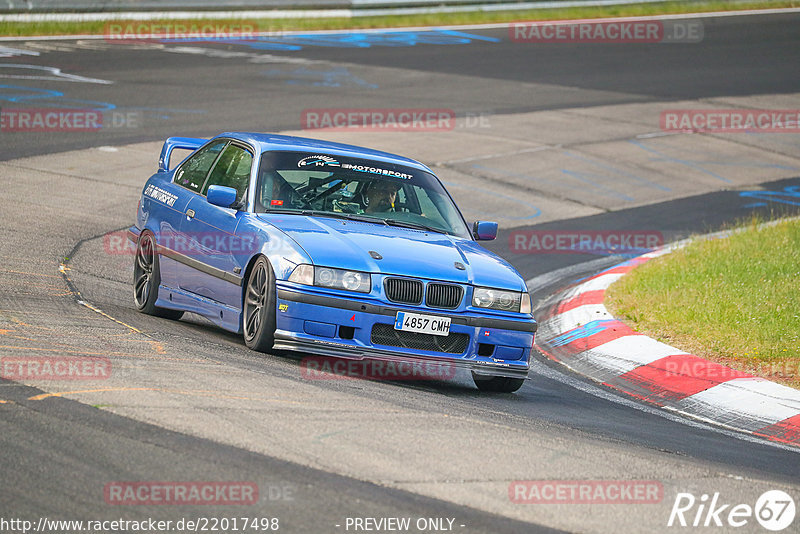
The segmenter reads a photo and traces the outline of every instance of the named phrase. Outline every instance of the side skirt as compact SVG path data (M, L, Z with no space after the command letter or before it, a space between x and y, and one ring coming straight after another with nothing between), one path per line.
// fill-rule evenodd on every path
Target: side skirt
M160 285L159 290L159 297L156 302L156 306L169 309L188 311L202 316L224 329L236 333L241 333L241 310L225 305L213 300L182 290Z

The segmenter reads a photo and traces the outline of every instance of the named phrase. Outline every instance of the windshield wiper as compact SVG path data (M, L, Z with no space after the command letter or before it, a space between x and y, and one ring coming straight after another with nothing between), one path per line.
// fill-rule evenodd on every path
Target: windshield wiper
M291 214L309 216L321 216L363 222L428 231L443 234L448 234L448 232L439 228L433 227L418 223L393 219L387 219L366 215L325 211L319 210L299 209L295 210L283 208L284 209L267 209L265 213Z
M365 222L385 225L387 224L385 220L381 218L368 215L357 214L342 212L334 212L318 210L300 210L300 214L304 215L319 216L343 219L361 222Z
M267 208L263 211L259 211L258 214L302 214L302 210L299 210L287 208Z
M383 219L387 225L400 227L414 229L418 229L444 234L449 233L444 230L419 223L398 220L396 219Z
M300 212L304 215L320 216L343 219L361 222L365 222L381 224L385 224L384 220L380 218L358 214L354 214L343 212L335 212L316 210L303 210Z
M308 216L320 216L365 222L375 223L383 225L387 224L382 218L363 215L340 212L334 212L319 210L278 208L276 209L268 209L261 213L290 214Z
M259 213L289 214L311 216L319 216L323 215L338 216L341 214L323 211L301 208L294 209L290 208L269 208Z
M346 218L352 220L362 222L369 222L383 225L387 224L385 220L379 217L375 217L367 215L353 214L343 213L342 215Z

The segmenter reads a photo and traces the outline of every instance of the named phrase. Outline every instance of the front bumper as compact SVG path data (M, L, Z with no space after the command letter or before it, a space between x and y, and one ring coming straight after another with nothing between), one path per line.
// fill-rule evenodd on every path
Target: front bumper
M280 350L295 350L315 354L349 359L420 363L438 363L469 370L479 375L521 378L527 377L531 352L537 325L533 319L508 319L466 312L378 304L359 299L349 299L279 284L277 294L278 307L274 348ZM374 325L394 325L395 316L399 311L451 317L451 334L470 337L464 350L459 352L443 352L376 343L373 338Z

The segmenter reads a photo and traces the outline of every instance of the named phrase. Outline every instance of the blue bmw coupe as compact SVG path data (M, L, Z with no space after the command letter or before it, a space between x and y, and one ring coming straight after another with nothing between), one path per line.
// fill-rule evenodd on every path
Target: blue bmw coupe
M523 279L510 264L477 244L497 237L497 223L481 221L468 225L440 181L426 165L404 157L355 146L273 134L225 133L210 139L172 137L164 143L157 172L146 182L129 236L136 246L134 266L134 302L140 312L178 320L186 310L200 315L227 330L243 334L246 346L257 351L288 350L341 358L444 364L469 370L479 390L513 392L520 388L527 376L537 324L531 314L531 302ZM182 162L170 169L171 154L176 148L192 151Z

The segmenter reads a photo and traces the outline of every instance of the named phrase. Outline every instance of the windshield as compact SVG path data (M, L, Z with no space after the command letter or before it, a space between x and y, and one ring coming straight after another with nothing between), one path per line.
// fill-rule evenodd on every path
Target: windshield
M335 156L297 152L267 152L262 157L259 170L256 198L256 212L311 212L315 214L373 220L377 223L425 229L470 239L469 231L461 215L440 182L430 173L409 167L374 161Z

